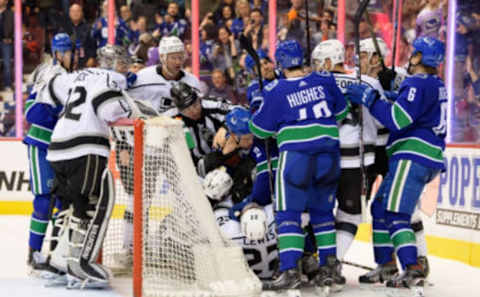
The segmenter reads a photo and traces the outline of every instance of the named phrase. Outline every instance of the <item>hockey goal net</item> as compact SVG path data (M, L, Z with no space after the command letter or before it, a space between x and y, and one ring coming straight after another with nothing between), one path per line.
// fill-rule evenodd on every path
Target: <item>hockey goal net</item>
M180 121L165 117L158 117L153 119L116 124L112 129L114 144L110 165L116 177L116 205L104 244L103 253L103 263L115 269L119 261L128 268L133 247L133 288L135 297L152 296L259 296L262 284L249 268L243 255L241 248L223 237L216 223L214 214L208 201L204 194L186 143L183 127Z

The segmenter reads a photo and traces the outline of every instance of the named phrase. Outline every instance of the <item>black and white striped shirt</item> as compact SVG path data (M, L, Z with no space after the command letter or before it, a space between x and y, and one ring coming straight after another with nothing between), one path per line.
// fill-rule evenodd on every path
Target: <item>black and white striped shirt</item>
M202 117L197 121L190 119L179 113L175 116L182 119L185 125L190 131L192 137L196 147L192 150L192 157L195 163L206 154L210 153L212 149L213 138L220 127L224 126L226 114L233 109L234 105L227 101L223 101L211 100L214 98L205 98L201 100L202 110Z

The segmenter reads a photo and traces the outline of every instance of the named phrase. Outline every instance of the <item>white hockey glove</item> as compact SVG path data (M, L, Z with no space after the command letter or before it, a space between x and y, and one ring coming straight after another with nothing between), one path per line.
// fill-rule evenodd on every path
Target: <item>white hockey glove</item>
M244 211L242 215L240 220L241 226L241 230L245 237L249 240L259 240L263 239L267 231L267 217L265 212L262 208L258 207L253 207Z
M220 201L228 194L233 185L233 181L229 174L226 171L225 167L222 166L208 173L205 177L203 183L203 188L205 193L209 198L213 200Z

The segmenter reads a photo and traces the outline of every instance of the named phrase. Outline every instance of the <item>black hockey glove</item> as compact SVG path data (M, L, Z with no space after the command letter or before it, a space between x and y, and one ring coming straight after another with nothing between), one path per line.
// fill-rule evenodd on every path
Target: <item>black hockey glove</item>
M382 86L385 91L389 91L393 89L393 86L396 75L396 72L391 70L390 68L383 68L378 74L378 78Z

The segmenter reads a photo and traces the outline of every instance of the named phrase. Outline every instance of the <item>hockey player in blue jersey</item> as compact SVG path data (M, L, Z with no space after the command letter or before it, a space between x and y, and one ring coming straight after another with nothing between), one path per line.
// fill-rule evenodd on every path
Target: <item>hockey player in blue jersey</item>
M261 49L260 48L257 52L261 64L260 69L262 75L263 81L263 86L265 86L272 81L279 78L284 78L283 74L279 71L275 69L275 65L274 64L269 57L266 52ZM260 86L258 79L253 79L248 86L247 91L247 98L251 108L253 107L255 110L255 105L252 101L255 96L255 92L259 90ZM251 55L247 55L245 59L245 66L248 72L253 75L257 75L256 65L254 60Z
M62 107L59 104L55 109L50 105L38 103L37 94L44 88L48 88L49 81L56 75L66 72L66 69L70 69L72 49L72 43L69 36L63 32L54 36L51 47L53 58L53 64L42 64L36 74L33 88L31 93L25 104L25 112L26 120L31 123L31 127L28 132L23 141L28 147L31 189L34 196L33 207L34 211L32 214L30 226L28 263L33 270L48 270L52 271L41 251L45 234L47 229L51 203L54 198L51 193L53 184L54 173L49 163L46 159L47 149L50 143L52 131L57 121L59 113ZM60 208L58 202L56 208Z
M303 70L303 51L298 41L290 40L278 44L275 56L287 79L274 80L263 89L263 101L250 122L250 131L259 138L276 137L280 153L275 185L276 221L277 225L280 267L278 276L265 287L269 289L295 289L302 283L298 263L304 251L304 237L301 225L301 213L308 210L318 246L319 272L314 280L318 287L331 287L339 263L336 257L335 222L333 214L337 184L340 172L339 136L337 121L345 117L348 110L345 99L336 84L333 76L329 73L314 72L305 76Z
M413 44L414 49L409 62L409 72L413 75L404 80L393 104L379 99L378 91L364 85L355 84L348 87L348 98L353 102L362 104L368 107L372 115L391 131L387 145L387 151L389 158L389 170L372 204L372 219L389 231L389 237L405 272L386 282L388 287L393 287L421 285L425 276L422 266L418 263L414 232L410 225L411 217L418 202L425 185L441 172L445 170L443 152L445 148L447 100L446 88L441 80L437 75L437 68L444 59L445 46L441 41L428 37L422 37L415 40ZM376 260L381 264L391 259L392 249L384 251Z

